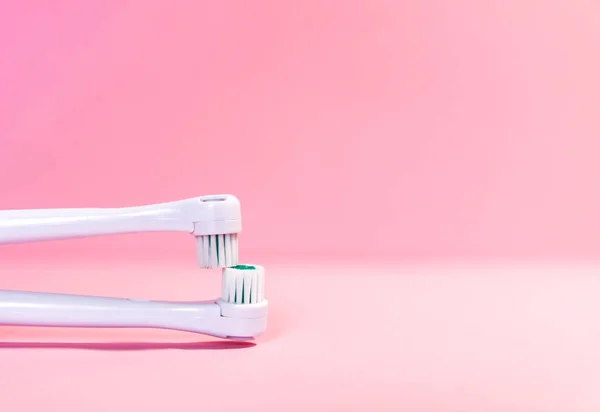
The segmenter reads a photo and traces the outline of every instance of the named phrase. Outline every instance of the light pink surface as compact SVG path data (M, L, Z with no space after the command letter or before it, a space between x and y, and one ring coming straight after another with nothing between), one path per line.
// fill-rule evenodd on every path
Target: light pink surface
M421 257L556 257L600 257L600 195L596 183L600 178L600 117L598 113L600 90L600 9L594 1L510 0L498 3L461 0L409 1L325 1L281 2L253 1L184 1L176 3L143 0L91 2L69 1L4 2L0 9L0 174L4 177L0 207L30 207L126 204L157 201L214 192L239 193L245 208L247 248L289 255L351 254ZM148 248L161 246L162 238L144 237L134 243ZM128 240L99 241L94 247L124 247Z
M600 410L600 353L600 330L597 319L600 284L596 266L434 265L392 266L332 264L268 265L267 295L272 306L268 333L252 348L218 343L190 334L143 330L91 330L0 328L0 411L57 410L62 411L258 411L352 411L503 412L510 411L579 412ZM191 299L215 297L220 277L199 273L192 263L63 262L50 265L13 262L0 265L4 287L152 298Z

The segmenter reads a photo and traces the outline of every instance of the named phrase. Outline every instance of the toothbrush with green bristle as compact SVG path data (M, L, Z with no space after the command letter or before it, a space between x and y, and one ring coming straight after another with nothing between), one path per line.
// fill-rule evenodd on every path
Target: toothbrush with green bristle
M266 330L268 303L264 296L264 267L255 265L239 265L222 269L222 297L210 301L196 302L175 302L47 293L11 291L7 290L0 291L0 325L55 327L130 328L152 328L176 330L203 334L227 339L242 340L253 340Z

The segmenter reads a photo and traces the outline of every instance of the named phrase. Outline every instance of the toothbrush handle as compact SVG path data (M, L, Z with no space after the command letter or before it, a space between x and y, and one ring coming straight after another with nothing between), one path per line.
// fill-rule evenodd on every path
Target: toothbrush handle
M0 211L0 244L20 243L119 234L142 232L163 231L194 232L194 224L186 213L196 199L188 199L180 201L143 206L119 208L89 208L14 210Z
M206 319L217 319L220 315L220 308L214 302L206 303L201 302L189 303L151 301L104 297L86 296L63 294L0 290L0 325L31 326L86 327L133 327L163 328L181 330L189 330L191 325L211 324Z

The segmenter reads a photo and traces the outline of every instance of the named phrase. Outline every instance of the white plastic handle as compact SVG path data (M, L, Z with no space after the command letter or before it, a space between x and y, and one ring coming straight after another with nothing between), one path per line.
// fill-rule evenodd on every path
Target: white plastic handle
M10 325L81 327L161 327L178 329L185 324L190 324L189 319L199 320L209 318L216 318L220 316L220 308L214 302L190 303L180 303L105 297L85 296L62 294L1 290L0 295L0 324Z
M19 243L107 235L142 232L171 231L192 233L196 235L238 233L241 229L241 215L239 201L232 195L213 195L151 205L116 208L85 208L14 210L0 211L0 244Z
M254 305L233 305L219 300L204 302L169 302L106 297L84 296L78 295L0 290L0 325L62 327L131 328L156 328L176 330L198 333L224 338L251 339L261 334L266 328L267 301Z

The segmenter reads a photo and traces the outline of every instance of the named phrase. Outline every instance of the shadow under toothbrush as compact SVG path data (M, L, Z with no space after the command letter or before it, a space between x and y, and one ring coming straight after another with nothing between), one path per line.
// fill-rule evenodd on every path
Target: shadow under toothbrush
M62 349L81 350L104 351L137 351L160 350L226 350L250 348L256 345L254 342L244 341L227 341L222 341L182 342L16 342L0 342L0 350L5 349Z

